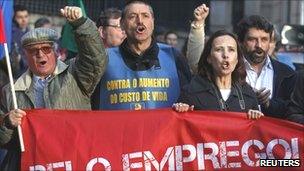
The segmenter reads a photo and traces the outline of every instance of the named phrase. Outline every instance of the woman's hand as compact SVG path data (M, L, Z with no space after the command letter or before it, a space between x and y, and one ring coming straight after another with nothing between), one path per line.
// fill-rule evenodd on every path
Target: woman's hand
M175 103L172 105L172 109L176 111L177 112L184 112L193 111L194 109L194 105L190 106L188 104L182 103Z
M258 119L262 117L263 116L265 115L261 112L257 110L252 110L250 109L247 114L249 120L250 119Z

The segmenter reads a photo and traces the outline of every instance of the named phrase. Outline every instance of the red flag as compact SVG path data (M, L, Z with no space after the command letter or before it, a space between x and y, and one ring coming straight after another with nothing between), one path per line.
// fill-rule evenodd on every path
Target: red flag
M5 32L4 22L2 9L0 7L0 42L1 44L6 43Z
M162 109L160 110L126 111L69 111L47 110L29 110L22 124L26 151L22 155L22 170L126 170L130 171L135 170L212 170L216 169L245 170L255 171L260 170L282 170L278 166L289 166L283 169L286 170L304 170L303 155L304 144L303 135L304 127L287 121L265 117L258 120L249 120L244 113L209 111L198 111L182 114L176 113L170 109ZM275 161L268 160L267 165L277 167L260 167L260 159L279 159ZM276 161L281 163L276 165Z

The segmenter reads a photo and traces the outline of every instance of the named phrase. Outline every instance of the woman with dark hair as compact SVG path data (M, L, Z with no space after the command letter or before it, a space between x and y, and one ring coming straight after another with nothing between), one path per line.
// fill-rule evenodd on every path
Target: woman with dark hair
M258 110L258 102L255 94L250 86L245 82L246 74L243 58L240 46L235 35L224 30L221 30L214 33L207 42L205 46L198 64L198 74L191 81L189 85L185 86L180 96L179 101L180 103L173 104L173 109L179 112L185 112L194 108L198 110L217 110L224 111L247 112L249 119L257 119L264 115Z

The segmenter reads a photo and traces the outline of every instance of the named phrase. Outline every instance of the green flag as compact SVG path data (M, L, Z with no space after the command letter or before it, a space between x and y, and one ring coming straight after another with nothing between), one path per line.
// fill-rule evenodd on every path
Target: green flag
M69 50L70 51L77 53L78 51L75 41L72 27L67 21L66 23L63 27L62 34L61 46ZM67 0L68 7L69 6L77 6L81 8L84 17L86 17L87 16L85 10L84 5L82 1L83 0Z

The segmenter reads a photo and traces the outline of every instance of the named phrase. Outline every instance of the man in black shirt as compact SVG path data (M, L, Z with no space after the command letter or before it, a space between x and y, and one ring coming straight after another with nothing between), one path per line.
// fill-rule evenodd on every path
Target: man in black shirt
M302 124L304 124L304 84L304 70L302 70L297 73L297 79L295 87L293 92L291 96L291 102L288 107L288 120Z
M121 22L121 27L125 30L127 37L119 47L108 49L109 61L108 68L98 87L92 97L92 103L93 109L115 110L116 109L132 109L136 110L145 109L151 109L165 107L170 107L178 98L181 87L190 81L191 75L189 67L185 58L173 47L162 44L158 44L152 36L154 28L154 15L152 7L147 3L143 1L133 1L128 3L122 13Z

